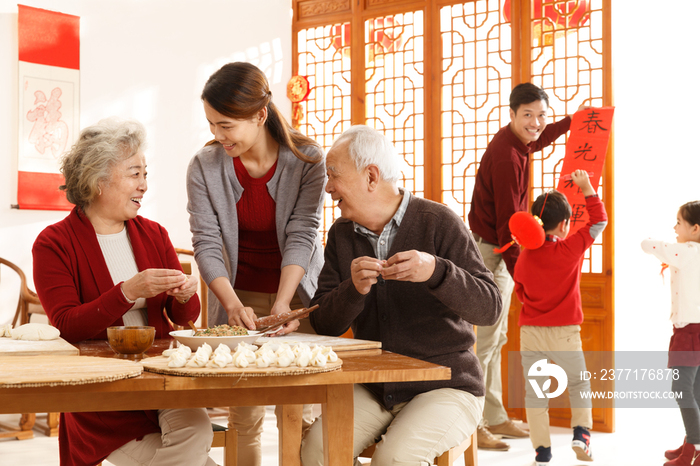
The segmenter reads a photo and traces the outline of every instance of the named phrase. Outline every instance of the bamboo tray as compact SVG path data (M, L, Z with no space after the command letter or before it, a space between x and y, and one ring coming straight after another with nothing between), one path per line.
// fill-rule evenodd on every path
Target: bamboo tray
M239 377L243 376L250 377L298 375L328 372L339 370L342 365L342 360L338 360L321 367L311 366L304 367L292 366L284 368L278 367L259 368L255 367L240 368L232 366L227 366L223 368L202 367L200 368L186 367L176 368L168 367L168 358L163 356L157 356L148 358L140 361L146 371L170 375L197 377Z
M78 385L113 381L137 376L142 373L143 367L139 363L123 360L106 358L82 356L56 355L43 355L39 356L16 356L0 359L0 388L13 388L70 385Z

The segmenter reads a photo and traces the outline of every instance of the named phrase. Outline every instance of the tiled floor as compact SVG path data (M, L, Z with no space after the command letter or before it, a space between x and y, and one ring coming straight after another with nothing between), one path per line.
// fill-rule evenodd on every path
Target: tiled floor
M552 466L579 466L589 464L593 466L660 466L664 463L663 450L679 446L684 434L680 413L677 409L619 409L616 414L616 433L610 434L594 432L592 436L592 444L595 460L592 464L577 461L573 452L570 448L571 430L562 428L552 428L553 452ZM49 438L37 433L34 439L22 441L12 440L0 440L0 466L55 466L59 465L57 438ZM534 455L529 439L507 440L512 446L509 452L495 452L479 451L479 465L484 466L532 466ZM278 464L277 451L277 436L276 421L272 407L268 407L265 422L263 460L263 466L274 466ZM222 449L213 449L210 456L221 465L222 459ZM6 422L19 417L1 414L0 421ZM460 460L454 466L464 465ZM223 418L214 421L226 422Z

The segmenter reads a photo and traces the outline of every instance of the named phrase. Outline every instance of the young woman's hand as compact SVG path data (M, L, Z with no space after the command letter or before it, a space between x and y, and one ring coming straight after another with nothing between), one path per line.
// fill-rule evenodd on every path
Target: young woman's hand
M274 333L268 336L281 336L295 331L299 328L300 324L299 320L293 320L285 324L278 330ZM270 314L275 315L292 311L288 303L275 302L271 310Z
M255 313L251 307L238 306L231 309L226 309L228 317L228 325L233 326L238 326L246 328L250 330L255 330L255 323L256 317Z

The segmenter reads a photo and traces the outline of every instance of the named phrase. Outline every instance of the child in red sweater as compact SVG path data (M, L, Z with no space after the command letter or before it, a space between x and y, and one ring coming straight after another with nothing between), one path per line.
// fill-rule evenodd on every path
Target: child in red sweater
M580 371L586 370L580 336L580 324L584 321L580 293L581 264L584 254L607 224L607 215L603 204L596 194L585 171L577 170L571 175L574 183L580 188L586 199L586 206L589 216L589 222L569 238L571 207L563 194L554 190L539 196L532 206L531 212L541 218L547 238L541 248L524 250L516 264L514 279L517 296L523 304L520 316L522 364L526 377L532 373L531 368L541 366L548 359L552 360L566 372L572 409L572 427L574 431L572 446L580 461L592 461L589 430L592 426L591 401L581 397L579 393L590 391L590 382L581 380ZM551 442L549 430L548 399L540 390L536 394L535 381L540 388L548 377L528 377L534 382L526 383L526 410L532 444L537 453L536 462L538 466L548 465L551 458Z

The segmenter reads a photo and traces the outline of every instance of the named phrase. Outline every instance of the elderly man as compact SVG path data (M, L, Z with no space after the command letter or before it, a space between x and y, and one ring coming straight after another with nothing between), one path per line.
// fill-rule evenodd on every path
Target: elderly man
M312 303L321 305L309 318L318 334L339 335L351 328L357 338L381 341L385 350L451 367L451 380L357 385L354 394L354 457L379 440L373 459L378 464L427 465L444 452L459 444L474 432L482 414L484 389L482 372L473 348L475 337L472 325L493 325L501 311L501 297L492 275L483 263L474 240L461 219L444 205L413 196L396 184L400 175L398 158L390 141L378 132L365 126L353 126L336 140L326 159L328 178L326 189L341 210L342 217L331 226L325 251L325 262ZM321 421L317 420L307 433L302 444L302 463L306 466L321 465L323 461Z

